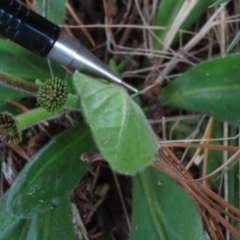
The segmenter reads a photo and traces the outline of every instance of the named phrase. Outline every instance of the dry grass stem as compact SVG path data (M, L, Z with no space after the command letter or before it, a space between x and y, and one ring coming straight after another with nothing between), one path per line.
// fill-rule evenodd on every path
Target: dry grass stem
M210 134L210 133L214 119L212 118L210 118L208 122L208 124L204 133L203 138L204 139L209 138ZM191 167L194 162L196 158L199 154L201 150L201 148L198 148L195 153L191 159L188 163L186 167L185 167L187 171L190 167ZM206 141L203 140L199 143L202 144ZM208 146L208 143L204 143L207 144ZM205 150L207 149L206 147Z
M81 20L77 15L71 5L67 2L66 5L66 7L72 16L73 18L76 22L78 24L83 26L83 22ZM95 46L95 42L89 33L86 28L82 27L84 28L81 28L83 33L93 46Z
M186 19L191 11L195 6L198 2L198 0L191 0L189 1L185 1L180 10L175 18L173 23L167 33L164 39L163 44L164 47L163 50L168 50L173 40L180 28L185 19Z

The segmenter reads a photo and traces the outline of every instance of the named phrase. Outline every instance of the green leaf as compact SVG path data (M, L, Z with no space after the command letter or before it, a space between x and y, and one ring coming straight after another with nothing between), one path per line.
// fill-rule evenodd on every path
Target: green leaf
M71 211L70 209L68 197L66 197L58 206L54 207L45 213L43 214L39 214L35 216L32 218L30 228L26 240L67 240L76 240L76 239L72 222Z
M232 41L228 48L227 49L226 53L230 52L235 46L239 41L240 39L240 30Z
M14 89L5 85L1 85L1 82L0 84L0 93L1 91L0 98L0 102L10 99L14 99L19 98L30 96L31 95L24 92Z
M223 153L222 151L213 150L209 150L208 153L208 159L207 170L207 174L209 174L215 170L222 165ZM211 138L223 138L223 128L222 123L221 123L218 121L214 121L211 132ZM217 173L217 174L209 179L209 180L213 185L216 189L220 189L222 184L221 179L218 177L222 174L221 173ZM220 141L212 141L211 144L217 144L219 145L223 143ZM204 129L206 129L206 124L204 124ZM204 131L203 129L202 133Z
M231 0L218 0L210 6L208 7L214 7L224 3L227 3Z
M153 134L152 130L148 124L139 106L131 99L123 88L114 84L106 84L102 81L86 75L76 72L73 79L76 91L79 95L84 116L92 131L93 136L97 145L105 159L109 162L110 166L115 170L121 173L128 174L133 174L142 169L151 162L155 161L158 149L158 144Z
M144 171L133 178L133 204L132 225L131 240L143 240L147 239L170 240L174 239L175 240L203 240L203 228L200 216L195 205L186 192L171 178L156 169L148 168Z
M155 24L155 25L160 26L166 27L166 29L162 30L155 30L154 32L159 39L163 40L168 30L171 26L179 11L182 5L185 1L186 0L177 0L179 1L173 0L162 0L159 5L156 17ZM159 49L161 44L160 42L155 39L153 39L153 43L154 49Z
M14 43L5 41L0 39L0 70L9 74L16 77L24 79L33 80L39 79L44 80L52 77L51 74L51 70L52 70L54 77L59 77L57 78L65 79L66 73L64 69L58 64L54 62L50 62L51 69L46 58L40 57L33 53L19 46Z
M240 73L239 69L240 55L231 55L224 58L218 58L204 62L192 68L176 79L165 88L163 90L161 94L161 101L164 106L173 106L206 114L214 117L222 121L226 121L239 126L240 120L240 110L238 104L240 100Z
M182 24L180 28L180 29L187 30L205 13L206 13L207 9L208 9L210 4L213 3L214 0L201 0L197 2L195 6L190 12L188 16L187 16L185 20ZM180 34L178 34L176 38L175 37L174 42L180 38Z
M61 24L63 20L65 9L66 0L57 0L59 1L53 0L36 0L37 7L38 13L45 17L56 24Z
M3 240L25 240L26 238L30 223L30 220L23 219L12 216L6 209L6 204L9 193L9 190L0 200L0 239Z
M70 193L81 177L87 168L88 164L81 162L79 158L82 153L96 151L89 129L86 125L80 125L62 133L53 138L46 146L42 148L26 166L20 174L11 190L7 205L10 212L15 215L21 217L31 217L38 213L43 213L60 202L66 194Z
M119 75L119 74L125 66L126 65L126 61L122 61L117 65L116 61L112 58L109 60L109 66L111 70L115 73Z
M186 2L185 0L161 0L160 3L156 17L155 24L155 25L165 27L167 28L163 30L155 30L154 32L158 38L159 39L163 40L173 23L178 13L181 8ZM186 30L190 28L202 14L206 11L209 6L213 1L214 0L202 0L198 1L189 14L183 22L179 29ZM154 49L158 49L161 48L161 44L157 39L153 39L153 43ZM172 44L176 42L179 38L181 34L177 34Z

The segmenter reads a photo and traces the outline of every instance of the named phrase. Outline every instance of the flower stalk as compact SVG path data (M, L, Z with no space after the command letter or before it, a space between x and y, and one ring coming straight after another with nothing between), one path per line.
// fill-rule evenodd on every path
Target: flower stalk
M39 88L37 84L27 81L11 76L0 70L0 82L5 85L10 86L13 88L26 92L31 94L36 95L36 92L37 94Z
M7 144L15 145L20 143L22 139L21 134L22 131L27 128L44 120L55 118L69 110L79 110L80 105L79 103L79 99L77 96L68 93L66 82L61 80L57 78L47 80L39 86L28 82L23 80L24 84L20 85L22 86L24 85L26 90L27 88L31 93L35 93L37 88L37 99L41 107L28 111L17 116L14 116L8 112L4 112L0 114L0 140ZM12 80L11 84L16 83L14 79L11 76L9 81L8 77L10 77L6 74L5 78L6 85ZM20 86L18 78L17 80L19 86ZM0 71L0 73L0 79L2 76ZM30 85L32 88L28 88Z

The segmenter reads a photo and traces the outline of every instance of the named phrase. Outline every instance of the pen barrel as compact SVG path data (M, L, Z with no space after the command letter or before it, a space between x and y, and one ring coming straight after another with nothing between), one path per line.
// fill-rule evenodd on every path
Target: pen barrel
M5 37L29 50L38 54L42 56L47 56L60 34L60 28L56 25L34 12L25 7L14 0L0 0L0 34Z

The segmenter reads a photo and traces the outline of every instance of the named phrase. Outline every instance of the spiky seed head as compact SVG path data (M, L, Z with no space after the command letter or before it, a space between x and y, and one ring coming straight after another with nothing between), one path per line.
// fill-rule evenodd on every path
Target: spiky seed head
M14 118L10 113L4 112L2 113L0 113L0 140L4 143L12 145L16 145L20 143L22 139L21 140L21 135L18 129L16 122Z
M58 78L54 78L46 80L42 86L41 85L37 94L37 100L40 106L51 112L55 111L64 106L65 103L68 95L68 90L66 82Z

